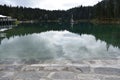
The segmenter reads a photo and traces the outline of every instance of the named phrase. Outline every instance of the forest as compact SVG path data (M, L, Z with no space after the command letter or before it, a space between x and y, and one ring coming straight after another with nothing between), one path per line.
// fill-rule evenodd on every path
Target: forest
M32 8L24 7L20 6L14 7L10 5L0 5L0 14L13 17L14 18L16 18L21 21L33 20L36 21L70 21L72 15L73 17L73 19L77 21L82 20L94 20L92 19L101 20L119 20L120 18L120 7L119 3L120 5L120 0L104 0L102 1L97 3L96 5L92 6L83 6L81 5L77 7L69 9L70 10L56 10L50 11L52 10L47 10L36 8Z

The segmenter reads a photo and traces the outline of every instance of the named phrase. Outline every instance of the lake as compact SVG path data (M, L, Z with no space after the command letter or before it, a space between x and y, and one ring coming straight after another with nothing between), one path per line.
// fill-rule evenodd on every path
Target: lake
M37 61L52 60L68 60L75 61L84 60L109 59L116 59L120 58L120 25L116 24L101 24L81 23L71 24L67 23L36 23L32 24L20 24L17 26L7 30L3 31L0 32L0 57L1 63L7 61L5 62L20 61L29 61L33 62L33 63Z

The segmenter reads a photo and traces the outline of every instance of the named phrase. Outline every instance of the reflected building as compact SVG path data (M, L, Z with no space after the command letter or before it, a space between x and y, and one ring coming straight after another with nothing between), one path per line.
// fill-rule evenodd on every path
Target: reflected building
M2 25L4 26L0 26L0 35L1 35L1 33L7 30L12 29L12 28L18 26L16 25ZM1 37L1 36L0 36L0 37Z
M7 37L7 33L3 31L5 31L11 29L14 27L18 26L16 25L3 25L5 26L0 26L0 43L1 45L1 41L5 38Z

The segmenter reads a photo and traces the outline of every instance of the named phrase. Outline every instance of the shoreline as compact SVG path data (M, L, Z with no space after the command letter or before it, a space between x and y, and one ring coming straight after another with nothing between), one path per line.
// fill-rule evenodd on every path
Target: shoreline
M102 24L120 24L120 19L110 19L112 18L108 19L110 18L106 18L104 19L94 19L90 20L91 23Z
M87 19L89 20L85 19L80 19L82 20L74 20L74 22L72 22L73 23L83 23L81 22L86 23L100 24L120 24L120 19ZM51 22L60 23L72 23L70 22L71 21L66 21L52 20L41 20L43 21L35 20L27 20L25 21L18 21L18 24L25 23L37 23L41 22L39 23L44 22L42 23L46 22L50 23Z

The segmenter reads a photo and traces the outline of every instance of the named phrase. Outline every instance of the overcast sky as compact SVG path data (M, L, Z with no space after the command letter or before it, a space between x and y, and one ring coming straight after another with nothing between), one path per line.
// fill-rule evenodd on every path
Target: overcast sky
M65 10L70 8L80 6L81 5L86 6L90 6L95 4L99 2L97 1L102 1L100 0L0 0L0 4L3 4L1 5L5 4L15 6L19 5L17 6L23 6L27 7L38 8L52 10L56 10L61 9L59 10L64 9Z

